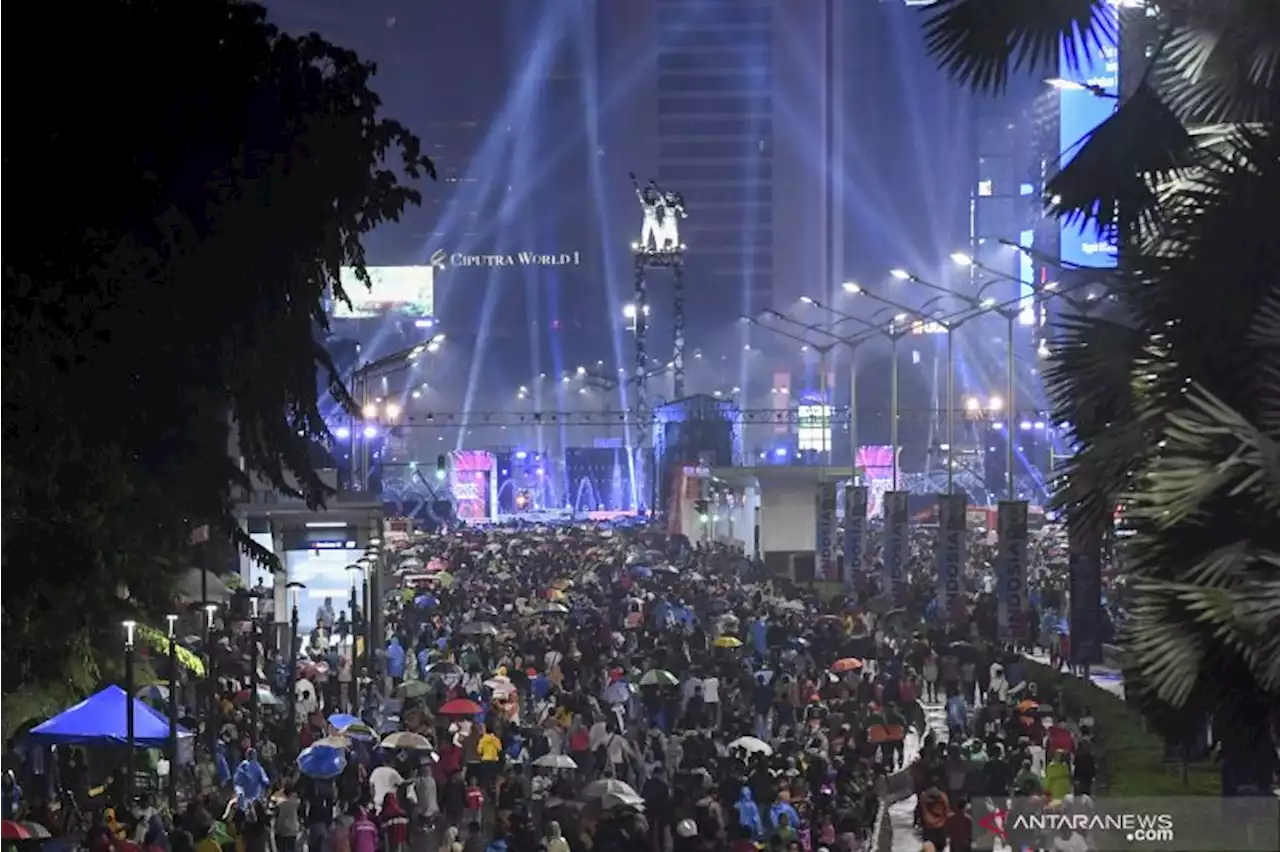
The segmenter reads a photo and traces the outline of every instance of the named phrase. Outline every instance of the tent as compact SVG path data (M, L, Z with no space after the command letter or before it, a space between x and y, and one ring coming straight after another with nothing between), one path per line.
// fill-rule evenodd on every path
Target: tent
M48 744L99 745L127 745L127 701L132 701L134 709L134 741L139 748L160 748L167 744L170 730L169 721L165 716L138 699L130 697L118 686L111 685L32 729L29 734L34 740ZM181 737L191 736L190 732L180 727L177 734Z

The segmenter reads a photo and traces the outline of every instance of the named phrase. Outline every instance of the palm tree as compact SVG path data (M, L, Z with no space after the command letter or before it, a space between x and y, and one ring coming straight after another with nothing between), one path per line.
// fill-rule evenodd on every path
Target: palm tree
M1121 553L1135 606L1122 638L1131 661L1126 683L1150 717L1166 731L1185 731L1197 719L1212 718L1222 748L1223 793L1267 788L1274 755L1269 709L1280 704L1280 138L1280 5L1270 0L1162 0L1154 11L1160 31L1157 46L1135 85L1049 184L1050 214L1074 222L1093 221L1119 241L1119 265L1110 289L1117 308L1112 316L1067 319L1046 380L1057 418L1072 424L1079 449L1063 476L1058 498L1070 523L1101 532L1122 503L1132 532ZM927 10L926 35L932 54L951 75L981 93L999 93L1013 73L1050 74L1062 50L1073 64L1117 39L1112 16L1102 14L1105 4L1121 5L1120 25L1149 11L1130 0L941 0Z

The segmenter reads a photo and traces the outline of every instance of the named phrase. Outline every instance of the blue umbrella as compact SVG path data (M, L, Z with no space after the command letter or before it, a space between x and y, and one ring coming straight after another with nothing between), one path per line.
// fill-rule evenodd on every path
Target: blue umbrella
M630 566L630 570L633 575L644 578L648 578L652 576L652 568L647 565L638 564Z
M335 713L328 717L328 723L337 730L341 731L349 727L354 724L363 723L359 717L350 714L340 713Z
M345 752L341 749L325 745L313 745L303 750L298 757L297 763L301 773L310 777L324 779L340 776L344 770L347 762Z

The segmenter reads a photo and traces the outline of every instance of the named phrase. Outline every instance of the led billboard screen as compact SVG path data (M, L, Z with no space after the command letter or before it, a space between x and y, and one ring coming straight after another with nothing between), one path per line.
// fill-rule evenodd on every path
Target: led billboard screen
M415 318L432 317L434 312L434 269L430 266L395 266L371 267L366 268L372 283L371 288L358 280L353 267L343 267L340 271L340 283L351 302L350 306L338 299L333 300L332 315L334 319L365 319L392 316Z
M1070 162L1084 137L1112 114L1118 93L1119 64L1118 35L1118 9L1111 3L1102 3L1095 8L1109 34L1100 49L1093 45L1087 50L1080 48L1081 66L1077 69L1070 68L1066 58L1066 51L1061 51L1059 76L1063 82L1059 90L1060 164L1064 167ZM1063 222L1060 234L1060 258L1069 265L1108 267L1115 265L1115 243L1100 233L1092 224L1083 227Z

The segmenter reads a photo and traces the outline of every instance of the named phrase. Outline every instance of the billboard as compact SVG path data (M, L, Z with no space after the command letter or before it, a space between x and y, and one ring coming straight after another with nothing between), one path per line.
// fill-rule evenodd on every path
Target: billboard
M846 485L845 491L844 562L845 582L851 586L858 581L857 572L864 569L869 494L867 486L857 485Z
M334 319L366 319L394 316L417 319L431 317L434 313L434 269L430 266L392 266L378 267L368 266L367 270L372 286L367 286L356 278L354 267L341 267L340 272L340 283L350 301L350 306L338 298L332 301L331 314Z
M1079 45L1080 68L1072 69L1067 60L1067 51L1060 50L1059 77L1062 82L1059 88L1060 167L1065 167L1073 157L1082 139L1113 114L1119 90L1118 7L1112 3L1096 4L1094 13L1109 35L1103 35L1101 49L1091 44L1087 49ZM1115 242L1101 234L1093 223L1081 227L1063 220L1060 231L1060 259L1071 265L1101 267L1115 266Z
M818 484L816 494L816 560L815 573L816 579L823 581L840 581L840 576L837 543L837 484L832 482Z

